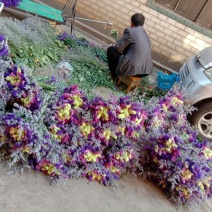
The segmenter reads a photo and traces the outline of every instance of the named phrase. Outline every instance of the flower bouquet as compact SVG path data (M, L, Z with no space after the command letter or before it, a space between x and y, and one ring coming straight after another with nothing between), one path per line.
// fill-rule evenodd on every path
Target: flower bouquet
M196 131L191 127L186 118L186 112L183 106L183 97L179 91L173 89L163 98L156 100L149 111L148 121L146 123L146 131L145 138L143 135L141 144L143 152L141 155L141 162L144 168L144 176L160 185L167 193L172 201L180 204L193 203L199 203L211 196L212 176L211 162L212 156L212 149L206 141L202 142L198 140Z

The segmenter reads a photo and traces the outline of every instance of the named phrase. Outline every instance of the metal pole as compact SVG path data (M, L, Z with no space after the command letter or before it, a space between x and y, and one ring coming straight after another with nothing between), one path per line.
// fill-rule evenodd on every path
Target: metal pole
M83 18L78 17L74 17L74 19L82 20L92 22L104 24L108 24L107 25L111 26L114 24L110 21L107 22L95 20ZM71 16L70 19L72 19Z

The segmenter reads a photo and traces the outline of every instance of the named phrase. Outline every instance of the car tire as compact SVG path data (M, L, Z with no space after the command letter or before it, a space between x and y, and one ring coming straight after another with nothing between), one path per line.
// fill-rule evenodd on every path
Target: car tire
M193 112L189 119L192 125L198 130L199 134L202 139L205 139L209 141L212 141L212 102L205 102L207 103L202 103L202 104L197 106L197 108L198 110Z

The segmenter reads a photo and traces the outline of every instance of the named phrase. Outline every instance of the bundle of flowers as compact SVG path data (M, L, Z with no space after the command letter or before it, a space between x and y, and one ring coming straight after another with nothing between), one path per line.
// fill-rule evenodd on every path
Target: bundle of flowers
M18 6L18 4L23 0L0 0L0 2L4 3L5 7L13 7Z
M40 127L36 127L36 124L34 122L38 114L34 117L28 114L27 123L26 121L26 117L21 119L20 115L16 115L13 113L9 113L5 114L0 114L1 119L0 120L1 129L0 131L1 149L4 154L3 155L10 159L9 166L14 168L18 171L22 171L24 168L28 168L30 167L35 170L41 171L47 175L52 179L63 179L68 177L66 164L67 162L66 150L57 145L54 145L48 133L49 132L44 129L41 133L42 123ZM25 111L21 116L27 116L27 112Z
M81 177L86 177L90 180L97 180L106 185L110 183L114 179L118 179L121 173L123 173L127 168L139 166L138 165L137 143L146 117L146 112L142 110L142 105L137 103L131 103L128 98L115 99L107 102L100 98L99 97L89 102L82 92L78 90L78 86L72 86L69 88L65 89L63 94L56 103L50 106L50 112L46 117L44 121L52 137L59 145L68 150L70 159L69 164L72 169L81 169Z
M1 35L0 36L0 58L8 57L9 55L9 51L7 43L5 36Z
M157 100L150 107L148 119L146 123L146 134L143 135L141 144L143 152L141 160L144 170L144 176L160 185L168 194L171 200L178 203L199 203L211 196L212 182L212 168L211 170L212 148L205 142L200 142L197 138L197 134L188 123L186 117L186 113L183 106L183 96L177 91L172 90L163 98Z
M97 57L99 59L104 62L108 62L107 61L106 49L101 46L98 46L93 43L91 43L85 39L83 38L78 38L67 33L68 32L63 32L63 33L58 35L58 40L62 41L65 45L72 48L78 46L84 46L91 51L91 53Z
M10 92L10 96L8 96L7 106L8 108L6 109L12 109L14 103L16 103L32 111L38 110L40 107L41 101L38 87L33 83L32 84L26 75L25 70L18 67L19 66L13 65L11 64L4 73L4 79L6 83L6 89Z
M76 45L90 46L91 44L86 40L82 38L81 39L69 34L70 33L64 32L63 33L58 35L58 40L59 40L63 42L64 42L64 44L70 47L72 47L72 45L78 44Z

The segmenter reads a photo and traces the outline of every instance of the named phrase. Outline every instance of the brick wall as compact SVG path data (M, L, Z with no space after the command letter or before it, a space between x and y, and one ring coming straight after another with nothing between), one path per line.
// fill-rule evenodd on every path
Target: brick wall
M96 29L110 36L110 30L114 29L118 30L120 37L122 34L124 29L129 26L130 22L130 18L132 14L137 13L143 13L146 18L146 21L144 26L150 38L152 46L153 54L153 58L156 60L161 60L162 63L166 62L168 66L174 65L170 68L176 69L180 68L177 64L181 65L187 58L201 50L206 47L212 45L212 39L180 23L146 6L146 0L77 0L77 15L83 17L96 20L106 21L111 20L113 24L112 28L106 26L102 26L88 22L87 24L91 24ZM65 0L60 0L61 2L65 2ZM166 59L162 61L165 57Z

